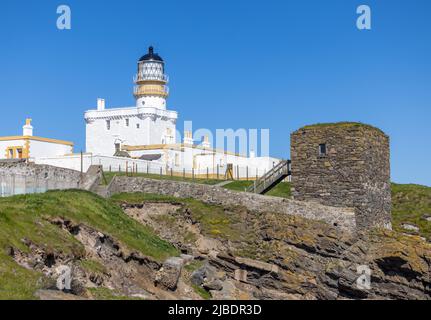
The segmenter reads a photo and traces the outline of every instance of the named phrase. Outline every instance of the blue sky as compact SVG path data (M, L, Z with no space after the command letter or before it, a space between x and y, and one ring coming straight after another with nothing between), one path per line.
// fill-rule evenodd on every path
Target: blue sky
M2 0L0 6L0 109L0 136L20 134L25 117L32 117L36 135L75 141L77 151L85 147L85 125L82 112L95 107L97 97L105 97L108 106L133 106L132 80L138 58L145 53L149 45L154 45L167 63L171 92L169 107L180 112L179 127L186 120L193 120L194 128L269 128L271 132L271 155L289 158L289 134L303 125L319 122L360 121L380 127L391 137L392 178L395 182L431 185L430 159L431 155L431 40L431 0L329 0L325 1L309 0L258 1L228 0L149 1L145 0L100 1ZM72 10L72 31L59 31L56 27L56 9L59 4L68 4ZM372 31L359 31L356 27L356 8L362 4L370 5L372 12Z

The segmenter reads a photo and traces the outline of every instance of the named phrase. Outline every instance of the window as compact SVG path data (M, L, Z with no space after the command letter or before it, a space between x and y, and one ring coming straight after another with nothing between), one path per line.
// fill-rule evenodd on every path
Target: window
M326 144L320 144L319 147L319 156L322 157L326 156L327 154L327 148Z
M121 147L120 143L115 143L115 151L118 152L120 151L120 147Z
M106 123L106 129L109 130L111 129L111 124L110 120L107 120Z
M140 124L138 124L140 123L136 124L136 128L139 129L140 128Z
M126 126L129 127L129 119L126 119L125 122L126 122Z
M23 154L22 149L18 148L17 151L17 155L18 159L22 159L23 158Z

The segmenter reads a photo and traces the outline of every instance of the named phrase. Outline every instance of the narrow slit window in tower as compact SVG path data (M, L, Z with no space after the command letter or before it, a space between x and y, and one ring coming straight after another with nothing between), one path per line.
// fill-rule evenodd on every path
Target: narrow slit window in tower
M322 157L326 156L327 154L327 148L326 144L320 144L319 147L319 156Z

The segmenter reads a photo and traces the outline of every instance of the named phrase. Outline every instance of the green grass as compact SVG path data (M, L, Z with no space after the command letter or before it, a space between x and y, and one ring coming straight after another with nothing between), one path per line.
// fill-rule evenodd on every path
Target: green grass
M136 177L140 177L152 179L163 180L181 181L188 182L198 183L203 184L214 185L223 181L223 180L212 179L208 179L196 178L194 179L186 177L185 178L178 176L163 175L155 174L137 173L135 173L131 176ZM126 176L125 172L118 173L120 172L104 172L104 175L106 179L106 181L102 181L102 183L109 184L112 180L114 176Z
M102 275L107 273L107 268L106 270L105 266L98 262L93 260L92 260L85 259L80 261L80 265L84 270L98 274L102 274Z
M410 233L402 228L402 224L405 223L411 224L417 226L420 230L418 234L419 235L428 239L431 240L431 222L424 220L425 215L431 216L431 188L425 186L410 184L404 185L396 184L392 184L392 208L393 226L396 231Z
M290 183L286 182L282 182L276 186L265 195L287 198L291 198L291 187ZM238 191L243 191L247 188L253 184L253 181L234 181L224 186L224 188L231 190Z
M195 292L201 296L204 300L210 300L212 297L211 293L210 293L203 288L199 286L192 284L191 285Z
M0 300L35 300L36 298L34 294L38 289L49 287L52 282L41 273L28 270L16 264L11 257L7 256L4 252L0 252Z
M187 206L194 220L199 221L203 234L213 237L234 240L238 239L242 236L239 231L232 226L239 222L239 216L234 214L230 214L224 210L224 208L220 206L210 205L194 199L182 199L169 196L141 193L121 193L112 196L111 200L120 204L124 203L133 204L140 204L144 202L160 202L181 203Z
M188 264L184 267L189 273L193 273L195 271L199 269L204 265L204 261L200 260L194 260Z
M60 217L78 223L82 223L92 227L103 233L111 236L127 248L138 251L159 261L171 256L176 256L180 253L171 245L154 234L153 230L140 224L124 214L119 206L110 200L106 200L88 192L75 190L68 191L54 191L43 194L25 195L4 198L0 198L0 299L27 299L34 298L33 294L37 289L42 287L46 280L41 274L19 267L6 253L8 248L12 247L28 253L28 247L23 243L23 239L30 241L48 252L55 252L74 256L78 258L84 258L85 252L83 246L72 236L67 232L52 224L49 220ZM83 262L86 267L100 269L95 262Z

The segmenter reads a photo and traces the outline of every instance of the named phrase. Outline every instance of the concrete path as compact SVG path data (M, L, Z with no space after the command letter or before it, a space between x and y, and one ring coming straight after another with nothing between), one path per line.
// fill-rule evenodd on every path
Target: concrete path
M234 181L225 181L221 182L217 184L215 184L215 186L220 187L226 186L227 185L233 182Z

